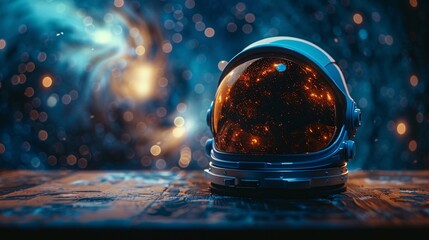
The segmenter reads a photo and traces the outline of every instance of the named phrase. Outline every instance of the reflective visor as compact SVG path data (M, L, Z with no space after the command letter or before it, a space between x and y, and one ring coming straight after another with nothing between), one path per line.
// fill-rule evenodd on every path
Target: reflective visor
M298 154L316 152L328 147L338 134L343 123L342 118L344 107L336 89L332 85L326 77L309 66L299 63L299 61L276 57L261 57L244 62L225 75L218 88L213 106L212 119L215 148L221 152L251 154Z

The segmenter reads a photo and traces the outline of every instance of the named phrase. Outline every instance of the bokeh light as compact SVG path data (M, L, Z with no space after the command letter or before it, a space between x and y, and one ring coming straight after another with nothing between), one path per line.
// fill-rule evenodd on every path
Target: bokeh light
M151 154L154 156L158 156L161 152L161 147L157 145L153 145L150 149Z
M418 0L409 0L409 4L413 7L416 8L418 5Z
M43 87L48 88L52 86L53 81L51 77L49 76L44 76L42 80L42 83Z
M407 129L406 125L404 124L406 123L401 122L397 124L396 129L397 133L400 135L404 135L406 133Z
M41 130L40 132L39 130L38 136L41 141L43 141L47 140L48 136L48 134L45 130Z
M353 21L357 24L361 24L363 22L363 18L361 14L359 13L355 13L353 16Z
M414 87L416 87L418 85L419 81L416 75L412 75L410 78L410 84Z

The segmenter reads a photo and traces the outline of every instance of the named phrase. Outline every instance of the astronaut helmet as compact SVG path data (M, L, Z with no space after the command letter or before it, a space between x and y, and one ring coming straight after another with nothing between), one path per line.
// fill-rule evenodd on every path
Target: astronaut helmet
M297 190L311 190L306 192L320 192L319 190L331 189L323 192L336 192L345 190L348 173L347 162L355 157L355 144L353 139L361 122L361 113L348 91L343 74L334 59L318 46L306 40L290 37L273 37L258 41L248 46L229 61L221 74L216 93L207 115L207 123L214 137L206 142L206 151L210 159L210 166L204 172L213 190L223 193L259 192L263 190L285 193L295 192Z

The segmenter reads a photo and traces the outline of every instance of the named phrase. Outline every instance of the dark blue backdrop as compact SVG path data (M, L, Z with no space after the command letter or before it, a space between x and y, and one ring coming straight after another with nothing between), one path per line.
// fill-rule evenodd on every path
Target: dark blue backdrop
M80 1L64 0L12 1L0 0L0 125L0 168L56 169L199 169L207 167L208 160L203 151L204 142L211 135L205 123L206 111L215 93L219 75L226 62L248 44L265 37L284 35L302 38L313 42L327 51L339 64L345 76L351 94L363 112L363 124L356 135L357 149L356 160L349 163L350 169L429 169L429 112L428 81L429 58L428 1L407 0L393 1L356 1L340 0L318 1L142 1Z

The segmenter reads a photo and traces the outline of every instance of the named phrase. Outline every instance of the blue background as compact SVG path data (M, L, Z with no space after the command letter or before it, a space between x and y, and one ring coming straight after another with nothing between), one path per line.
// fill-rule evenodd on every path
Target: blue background
M320 46L336 60L344 74L350 93L363 112L363 124L356 135L357 151L356 159L348 164L351 169L429 169L429 163L429 106L428 84L429 54L428 1L356 1L340 0L318 1L118 1L46 1L0 0L0 7L0 129L0 168L7 169L200 169L207 167L208 159L204 153L204 142L212 135L205 123L206 111L215 93L219 76L227 61L252 42L271 36L291 36L306 39Z

